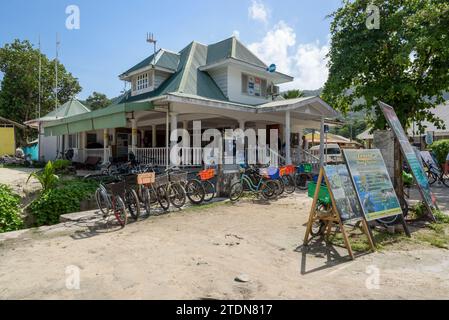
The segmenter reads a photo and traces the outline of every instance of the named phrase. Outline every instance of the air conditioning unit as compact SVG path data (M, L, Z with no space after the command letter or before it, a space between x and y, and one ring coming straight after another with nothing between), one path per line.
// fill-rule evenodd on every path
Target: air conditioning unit
M278 96L280 93L280 89L279 87L272 84L268 88L268 94L274 96Z

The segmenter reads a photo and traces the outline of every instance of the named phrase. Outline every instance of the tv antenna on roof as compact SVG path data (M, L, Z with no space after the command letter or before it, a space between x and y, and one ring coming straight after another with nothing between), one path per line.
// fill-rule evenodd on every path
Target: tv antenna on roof
M152 33L147 33L147 42L154 45L154 52L153 59L153 63L152 64L154 69L155 64L156 56L156 54L157 41L154 37L154 34Z

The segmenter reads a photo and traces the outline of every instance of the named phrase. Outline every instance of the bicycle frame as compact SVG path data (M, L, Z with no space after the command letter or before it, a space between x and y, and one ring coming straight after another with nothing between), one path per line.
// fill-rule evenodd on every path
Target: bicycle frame
M243 186L245 186L245 182L248 187L249 187L250 191L254 192L258 192L260 189L260 188L264 181L263 182L263 177L260 177L257 185L255 185L250 177L245 173L241 175L240 182Z

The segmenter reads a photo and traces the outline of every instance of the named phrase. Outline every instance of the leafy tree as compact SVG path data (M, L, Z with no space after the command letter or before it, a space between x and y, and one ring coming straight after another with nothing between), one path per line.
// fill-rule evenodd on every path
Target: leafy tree
M108 106L111 104L111 100L107 98L108 97L104 94L96 92L94 92L89 96L86 101L86 105L92 110L95 110L103 108Z
M30 120L37 117L36 111L38 106L39 86L39 55L41 55L42 70L41 77L41 116L55 109L55 61L49 59L32 46L28 40L22 41L16 39L14 42L7 44L2 48L0 48L0 72L3 73L3 79L1 83L0 100L0 115L20 123ZM72 76L65 68L62 64L58 62L58 98L59 104L65 103L74 95L80 92L81 88L77 79Z
M371 115L370 121L376 129L385 129L386 122L377 104L380 100L393 106L403 126L408 127L414 120L419 123L426 120L441 128L445 127L443 123L428 110L443 102L443 94L449 87L449 2L445 0L410 0L406 1L400 0L345 0L343 6L329 16L334 19L331 24L331 48L328 55L329 59L330 74L324 89L323 98L341 111L346 112L352 109L356 111L364 110ZM375 4L380 10L380 29L367 29L366 22L368 17L367 8L368 4ZM420 125L420 131L425 129Z
M331 133L339 135L348 138L355 140L356 136L363 132L367 129L367 122L362 119L350 120L352 119L346 119L345 124L339 127L332 127L330 131Z
M289 90L282 94L285 99L291 99L300 98L304 96L303 92L298 89L293 89L295 90Z

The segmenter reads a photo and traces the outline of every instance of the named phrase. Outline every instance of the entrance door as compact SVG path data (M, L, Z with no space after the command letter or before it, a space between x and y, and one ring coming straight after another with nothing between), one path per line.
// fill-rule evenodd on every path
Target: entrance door
M118 133L117 136L117 158L127 158L128 156L129 137L128 133Z

